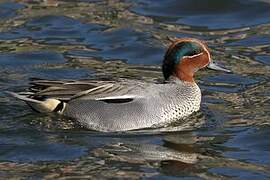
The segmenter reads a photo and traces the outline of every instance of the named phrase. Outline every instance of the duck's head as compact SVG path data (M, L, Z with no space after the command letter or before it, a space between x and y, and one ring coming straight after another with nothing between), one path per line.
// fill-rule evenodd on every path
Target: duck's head
M206 44L198 39L190 38L178 38L171 44L166 53L163 62L162 69L165 80L167 80L171 77L176 77L183 81L194 82L194 78L193 77L195 72L202 68L207 67L211 69L218 70L226 72L231 72L228 70L220 67L213 63L211 59L210 53L208 48Z

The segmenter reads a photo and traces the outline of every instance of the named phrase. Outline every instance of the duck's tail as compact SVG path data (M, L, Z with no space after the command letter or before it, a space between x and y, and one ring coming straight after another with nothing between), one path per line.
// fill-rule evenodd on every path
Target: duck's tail
M61 114L63 111L65 107L66 103L65 103L61 101L56 99L50 98L43 100L37 100L30 97L29 96L29 95L20 94L8 91L6 91L6 93L12 96L25 102L34 110L38 112L43 113L57 112Z

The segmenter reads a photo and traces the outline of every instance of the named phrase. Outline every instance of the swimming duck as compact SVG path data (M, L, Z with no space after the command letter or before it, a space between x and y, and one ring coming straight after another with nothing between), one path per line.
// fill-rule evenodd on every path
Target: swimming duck
M162 68L163 75L166 83L150 83L133 80L105 81L84 81L54 81L37 79L33 79L31 83L32 85L28 92L21 92L19 93L9 92L9 94L24 101L34 110L43 113L48 113L55 112L69 118L76 120L83 126L90 129L101 131L123 131L147 128L160 127L179 120L190 115L200 109L201 97L201 93L200 89L194 80L194 74L200 69L205 67L226 72L230 71L214 64L211 58L207 45L203 42L197 39L191 38L176 38L169 47L164 57Z

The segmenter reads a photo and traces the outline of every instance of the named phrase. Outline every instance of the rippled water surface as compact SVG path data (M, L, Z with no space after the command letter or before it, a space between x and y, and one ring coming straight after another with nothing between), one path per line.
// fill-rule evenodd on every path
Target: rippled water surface
M141 0L134 1L128 0L85 0L69 1L47 0L41 1L25 0L17 1L0 1L0 4L0 132L0 178L44 178L48 179L65 178L126 178L173 179L178 177L196 179L222 179L233 178L248 179L255 178L266 179L270 178L270 45L270 1L264 0ZM156 130L113 134L100 133L76 127L71 123L51 115L43 115L35 113L24 103L7 96L4 91L19 91L26 88L31 77L54 79L76 79L92 77L121 77L151 81L161 80L160 64L169 42L167 37L194 37L205 40L210 47L214 59L232 70L232 74L219 73L206 70L200 71L196 76L197 81L202 90L203 95L201 111L189 117L206 123L200 128L183 132L176 131L172 128L161 133Z

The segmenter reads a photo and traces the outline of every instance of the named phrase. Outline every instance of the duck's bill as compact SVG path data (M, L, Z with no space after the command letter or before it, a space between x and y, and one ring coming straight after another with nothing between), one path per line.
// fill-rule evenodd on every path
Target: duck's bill
M221 71L229 73L233 72L232 71L224 68L218 65L212 61L211 60L207 67L210 69L214 70Z

